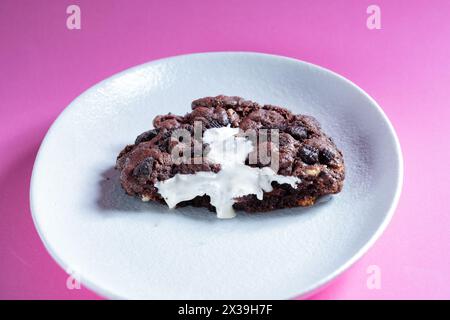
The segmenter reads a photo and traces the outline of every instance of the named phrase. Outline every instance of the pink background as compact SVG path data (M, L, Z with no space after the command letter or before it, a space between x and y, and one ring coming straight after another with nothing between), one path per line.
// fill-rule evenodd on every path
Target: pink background
M319 1L207 0L177 1L173 0L155 1L124 0L118 1L34 1L0 0L0 228L0 298L59 298L64 299L101 298L85 288L70 291L66 287L66 274L51 258L38 237L31 218L28 199L30 174L38 147L51 123L74 98L95 83L119 71L150 60L186 53L212 51L256 51L283 55L308 61L338 72L362 87L378 101L392 121L398 133L404 154L405 168L404 188L397 211L386 232L362 259L313 299L450 298L450 218L447 200L450 195L450 170L446 167L450 158L450 1L373 1L382 8L382 30L368 30L366 26L366 8L373 2L363 0ZM78 3L82 13L82 30L66 29L66 6ZM381 268L381 290L369 290L366 285L367 267L375 264Z

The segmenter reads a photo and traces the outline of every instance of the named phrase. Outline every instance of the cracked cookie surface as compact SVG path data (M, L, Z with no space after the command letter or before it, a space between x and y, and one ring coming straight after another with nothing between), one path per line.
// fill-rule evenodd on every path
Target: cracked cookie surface
M313 205L320 196L337 193L342 190L345 173L343 154L336 146L332 139L323 132L317 120L310 116L295 114L282 107L270 105L262 105L239 97L222 95L198 99L192 102L192 111L183 116L170 114L157 116L153 121L154 128L139 135L133 144L125 147L119 154L116 167L120 172L120 179L122 186L129 195L137 196L145 201L165 202L154 185L159 181L167 180L178 174L194 174L201 171L218 173L221 168L219 164L212 163L205 158L194 154L195 144L200 144L203 151L209 147L194 137L194 123L201 122L203 130L228 126L246 131L251 130L258 132L263 129L277 129L279 133L277 148L279 162L277 174L298 177L300 181L295 189L288 184L272 183L273 191L265 192L262 200L257 199L255 195L247 195L236 199L233 208L250 212L267 211L282 208ZM174 131L184 129L193 137L190 141L191 161L187 163L177 163L171 155L173 149L184 142L174 138ZM208 196L198 196L191 200L182 202L178 206L190 205L204 207L214 211ZM257 162L248 166L265 167L263 163ZM269 140L266 147L270 149L271 142Z

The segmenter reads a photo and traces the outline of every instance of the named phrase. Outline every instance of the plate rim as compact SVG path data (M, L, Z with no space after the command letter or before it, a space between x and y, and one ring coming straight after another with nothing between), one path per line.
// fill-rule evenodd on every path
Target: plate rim
M393 138L398 169L396 177L396 187L394 196L384 218L375 231L365 243L357 251L353 256L327 276L319 280L302 290L296 295L284 299L305 299L315 294L323 289L360 259L374 244L381 236L391 221L399 202L403 186L404 174L404 162L400 142L397 134L392 123L378 103L365 91L353 82L341 75L327 68L299 59L280 55L250 51L212 51L210 52L201 52L170 56L142 63L125 69L107 77L91 85L74 99L63 109L52 123L46 133L41 143L34 162L30 181L29 200L31 216L37 232L45 248L54 261L67 273L70 268L67 263L60 258L45 237L44 232L38 222L37 217L34 191L36 182L36 173L41 161L41 154L45 148L48 142L48 137L55 127L57 123L61 121L78 101L90 91L104 83L109 82L141 68L148 66L190 57L209 56L251 56L267 58L284 62L295 63L299 63L336 77L352 87L369 100L381 116L383 121L387 124L390 137ZM104 298L111 299L127 299L107 290L89 280L83 278L81 273L82 285Z

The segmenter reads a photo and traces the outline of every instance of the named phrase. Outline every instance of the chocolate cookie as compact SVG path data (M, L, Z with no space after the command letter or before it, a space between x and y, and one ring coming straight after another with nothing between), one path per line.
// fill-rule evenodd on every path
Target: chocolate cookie
M272 168L274 172L264 169L265 173L269 172L280 177L295 177L296 184L284 183L282 179L271 179L271 188L263 188L263 197L259 200L256 194L243 194L234 198L233 209L250 212L267 211L282 208L313 205L320 196L341 192L345 175L343 154L322 130L317 120L310 116L293 114L287 109L271 105L263 105L241 98L220 95L216 97L206 97L192 102L192 112L182 116L170 114L157 116L153 121L154 128L139 135L133 144L126 147L121 151L117 159L117 168L120 172L120 180L123 187L129 195L137 196L144 201L153 201L166 202L158 189L164 182L180 175L188 178L200 172L211 172L208 176L213 179L222 169L223 164L208 157L210 146L202 141L202 134L210 129L231 128L239 128L241 133L255 132L257 138L253 142L254 150L248 154L245 165L255 168ZM178 206L189 205L207 207L214 212L215 208L211 203L211 198L207 193L179 202ZM261 161L261 150L270 155L276 155L276 166Z

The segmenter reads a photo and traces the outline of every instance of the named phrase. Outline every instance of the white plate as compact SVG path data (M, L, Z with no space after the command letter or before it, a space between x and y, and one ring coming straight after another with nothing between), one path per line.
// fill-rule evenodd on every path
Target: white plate
M385 228L391 217L400 194L402 179L402 161L400 147L392 126L376 102L354 84L334 73L311 64L283 57L253 53L206 53L181 56L152 62L129 69L99 83L74 100L52 125L41 146L34 167L31 185L31 208L36 226L49 252L64 269L75 273L83 284L105 296L114 298L187 299L244 299L289 298L310 293L325 284L349 266L365 252ZM249 215L241 213L233 220L220 220L204 209L185 208L170 211L163 205L141 202L124 194L113 169L118 152L140 133L151 128L154 115L166 113L184 114L190 110L190 102L196 98L218 94L237 95L262 103L285 106L294 112L316 116L344 153L347 174L344 190L330 201L312 208L281 210L266 214Z

